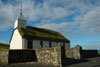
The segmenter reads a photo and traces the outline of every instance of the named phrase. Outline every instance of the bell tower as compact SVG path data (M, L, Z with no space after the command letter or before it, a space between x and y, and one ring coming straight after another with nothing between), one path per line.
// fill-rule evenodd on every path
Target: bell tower
M21 9L20 14L18 18L15 22L14 29L18 27L26 28L26 20L23 15L22 10L22 2L21 4Z

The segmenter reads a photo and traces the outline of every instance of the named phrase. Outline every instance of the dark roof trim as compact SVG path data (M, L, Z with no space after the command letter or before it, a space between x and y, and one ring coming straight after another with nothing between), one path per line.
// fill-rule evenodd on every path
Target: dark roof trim
M32 39L36 40L40 40L51 41L55 41L62 42L66 42L71 43L69 42L71 41L67 40L55 39L46 38L36 37L22 37L26 39L30 39L34 40Z

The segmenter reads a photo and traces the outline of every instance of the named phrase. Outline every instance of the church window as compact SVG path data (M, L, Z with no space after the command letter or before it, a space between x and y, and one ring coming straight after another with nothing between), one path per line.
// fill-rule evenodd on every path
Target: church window
M43 41L40 41L40 46L42 49L43 45Z
M49 45L49 47L52 47L51 42L50 40Z

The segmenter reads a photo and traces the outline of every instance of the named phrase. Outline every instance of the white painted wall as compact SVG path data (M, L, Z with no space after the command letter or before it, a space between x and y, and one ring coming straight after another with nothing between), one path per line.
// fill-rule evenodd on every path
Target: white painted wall
M40 47L40 40L33 40L33 49L41 48Z
M12 39L10 43L10 49L22 49L22 38L19 32L18 33L18 29L16 29L13 34Z
M52 47L56 47L57 43L57 42L52 41L51 43Z
M65 43L65 48L70 48L70 43Z
M14 27L15 29L18 25L18 20L16 20L15 23Z
M49 41L43 41L43 48L49 48Z

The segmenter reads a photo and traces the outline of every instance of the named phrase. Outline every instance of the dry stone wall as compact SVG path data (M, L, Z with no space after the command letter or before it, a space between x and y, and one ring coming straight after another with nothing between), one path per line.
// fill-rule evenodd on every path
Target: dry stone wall
M35 50L36 52L38 62L44 62L42 63L53 64L51 65L62 67L62 63L61 54L61 46L59 44L57 47L53 48L49 48L37 49Z
M75 63L77 59L78 60L79 60L83 58L90 57L98 56L98 54L97 50L82 50L82 49L78 44L77 46L73 48L69 48L65 49L64 47L59 44L55 47L51 48L43 48L31 50L10 50L8 51L4 50L0 51L0 62L5 63L3 64L7 63L5 64L9 63L8 64L14 63L29 62L35 62L33 61L37 62L41 62L49 64L51 64L58 67L62 67L67 64Z
M66 52L65 55L66 53L66 58L77 59L81 59L81 50L82 50L80 46L78 44L76 47L72 48L68 48L64 51Z
M51 64L58 67L62 67L62 46L60 45L55 46L57 47L51 48L45 48L30 50L14 50L4 51L0 51L0 60L2 63L6 63L11 64L15 63L30 62L35 62L33 61L37 62L41 62L49 64Z
M0 62L3 64L8 64L8 57L9 51L7 50L1 50L0 53Z

